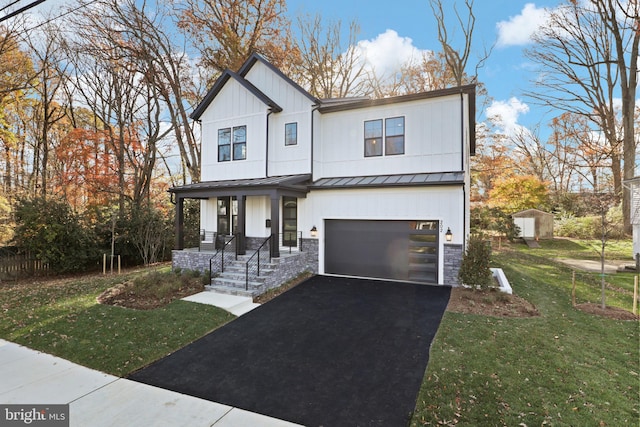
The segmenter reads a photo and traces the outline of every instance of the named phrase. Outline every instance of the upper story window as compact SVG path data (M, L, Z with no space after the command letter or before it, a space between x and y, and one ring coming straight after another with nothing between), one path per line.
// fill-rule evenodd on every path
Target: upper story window
M242 160L246 159L246 126L238 126L238 127L218 129L218 161L220 162L231 161L233 152L233 160Z
M378 120L364 121L364 129L365 151L365 157L380 156L382 155L382 138L383 134L382 127L382 120L380 119Z
M382 119L372 120L364 122L365 157L370 157L386 155L393 155L404 154L404 144L405 122L404 117L395 117L393 118L388 118L384 120L384 128ZM383 147L383 137L384 139L384 150Z
M246 160L246 126L233 127L233 160Z
M231 128L226 128L224 129L218 129L218 162L231 161Z
M285 146L296 145L297 145L297 122L293 122L295 123L289 123L285 124Z
M394 118L387 118L385 121L385 155L393 155L404 154L404 144L405 122L404 117L396 117Z

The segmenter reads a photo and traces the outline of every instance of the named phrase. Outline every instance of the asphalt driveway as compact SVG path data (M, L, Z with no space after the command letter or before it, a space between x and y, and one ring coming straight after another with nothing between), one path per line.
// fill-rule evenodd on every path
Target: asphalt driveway
M429 358L429 349L449 299L450 287L362 279L316 276L182 349L131 375L133 380L308 426L405 426L410 419Z

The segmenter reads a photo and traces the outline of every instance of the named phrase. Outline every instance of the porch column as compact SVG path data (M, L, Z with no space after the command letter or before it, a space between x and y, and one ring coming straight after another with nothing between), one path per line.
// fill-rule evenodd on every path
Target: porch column
M237 243L236 241L237 253L238 255L242 255L246 254L246 239L245 241L246 233L246 196L239 193L236 197L238 205L237 230Z
M184 199L176 194L176 200L175 207L176 205L175 220L175 250L184 250Z
M271 194L271 237L272 235L271 244L271 257L280 257L279 248L279 230L280 220L279 216L280 198L277 192L275 194Z

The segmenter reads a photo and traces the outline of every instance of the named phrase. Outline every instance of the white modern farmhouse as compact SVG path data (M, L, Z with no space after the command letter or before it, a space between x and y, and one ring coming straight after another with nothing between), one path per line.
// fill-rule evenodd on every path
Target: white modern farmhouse
M221 289L238 286L254 294L277 285L304 270L327 275L342 275L441 284L457 284L457 274L469 228L469 160L475 149L475 85L373 100L348 98L327 100L315 98L260 56L253 54L237 72L225 70L191 116L201 124L201 182L170 189L176 208L176 247L173 253L174 267L211 270L214 284ZM199 248L184 248L183 211L185 199L201 199L201 243Z

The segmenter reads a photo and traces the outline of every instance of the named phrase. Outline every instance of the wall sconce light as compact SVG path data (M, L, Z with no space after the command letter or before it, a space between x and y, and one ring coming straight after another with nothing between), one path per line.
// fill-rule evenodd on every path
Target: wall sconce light
M312 238L316 238L318 234L318 231L315 225L314 225L310 231L310 234Z
M445 234L445 238L447 242L451 242L453 237L453 235L450 229L450 227L448 227L447 232Z

